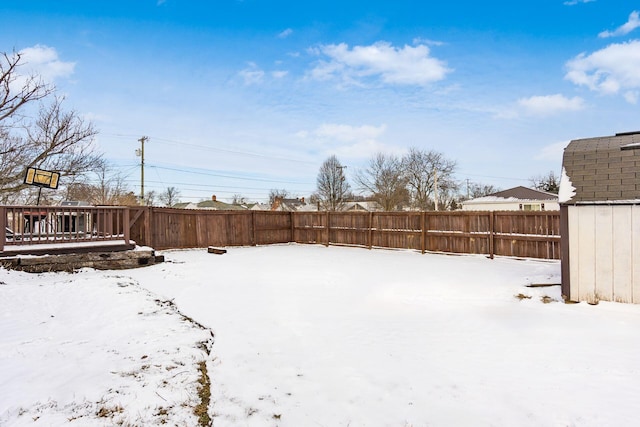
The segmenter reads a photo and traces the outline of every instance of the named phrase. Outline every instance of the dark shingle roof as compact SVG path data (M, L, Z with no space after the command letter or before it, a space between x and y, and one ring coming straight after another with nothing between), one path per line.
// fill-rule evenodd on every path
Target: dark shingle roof
M573 140L564 150L563 167L576 193L569 203L608 201L635 200L640 199L640 132L617 134L613 136Z
M488 195L492 197L513 198L524 200L557 200L558 196L555 194L539 190L529 188L521 186L501 191Z

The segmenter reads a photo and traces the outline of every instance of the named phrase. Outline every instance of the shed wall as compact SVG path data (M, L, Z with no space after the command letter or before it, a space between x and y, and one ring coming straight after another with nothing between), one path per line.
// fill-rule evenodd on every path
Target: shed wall
M600 300L610 301L640 303L640 265L636 260L640 255L640 205L576 205L568 207L569 246L570 290L569 299L576 301L596 302Z

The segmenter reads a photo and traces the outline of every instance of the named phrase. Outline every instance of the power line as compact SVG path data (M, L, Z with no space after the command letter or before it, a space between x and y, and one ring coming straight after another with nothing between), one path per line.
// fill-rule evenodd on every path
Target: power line
M241 177L207 172L192 171L184 169L159 166L151 165L150 168L154 168L174 171L193 174L211 176L233 179L245 180L261 182L269 182L291 184L313 185L312 183L277 180L258 178Z
M264 191L264 188L254 187L246 187L230 186L226 186L206 184L188 183L180 182L171 182L170 185L173 186L179 185L196 187L217 188L239 189L244 190L253 190ZM167 185L165 181L158 181L146 180L147 183L151 183ZM127 182L136 182L131 180L127 180Z
M190 147L201 150L219 152L251 157L285 161L299 163L316 165L316 163L302 160L278 156L273 156L259 153L237 150L233 150L214 147L191 143L180 141L164 138L154 137L152 136L153 141L171 145L178 145L181 147ZM104 134L104 135L128 138L132 137L132 135L116 134Z
M529 181L529 179L522 178L506 177L491 176L474 174L462 173L458 172L457 175L471 176L484 178L499 179L510 180L525 181Z

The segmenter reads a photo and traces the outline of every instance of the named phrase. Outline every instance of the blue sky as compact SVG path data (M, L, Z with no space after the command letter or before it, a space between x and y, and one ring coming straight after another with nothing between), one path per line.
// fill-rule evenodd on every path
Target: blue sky
M213 0L59 1L3 0L0 4L0 51L21 51L31 67L52 81L66 97L66 105L91 119L100 132L96 142L105 157L127 176L132 190L139 192L138 138L146 134L150 139L145 146L145 187L160 192L172 185L181 191L183 201L199 201L216 194L220 200L239 194L256 201L265 200L270 188L283 188L300 197L312 194L320 165L330 154L336 154L351 177L378 151L401 155L410 147L436 150L457 161L457 178L506 188L529 184L530 177L561 169L562 149L573 139L640 129L640 6L628 1L542 0L534 2L472 1L359 1Z

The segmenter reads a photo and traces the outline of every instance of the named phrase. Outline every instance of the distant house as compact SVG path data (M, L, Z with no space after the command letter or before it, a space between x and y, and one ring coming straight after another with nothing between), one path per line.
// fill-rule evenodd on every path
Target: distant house
M376 201L361 201L357 202L345 202L342 210L352 212L375 212L383 210L382 206Z
M300 198L288 198L276 197L273 202L270 209L272 211L297 211L307 204L304 197Z
M462 202L462 210L473 211L540 211L559 210L558 195L542 191L521 186L512 188L485 196L465 201Z
M573 301L599 302L598 300L640 303L640 132L628 132L610 136L574 140L564 149L563 168L559 193L561 205L562 295Z
M271 205L266 203L254 203L249 209L249 210L258 211L270 211L271 209Z
M192 209L215 210L245 210L248 208L238 205L230 204L225 202L217 201L217 197L214 195L211 200L202 201L197 203L181 203L174 205L175 208L186 209Z

